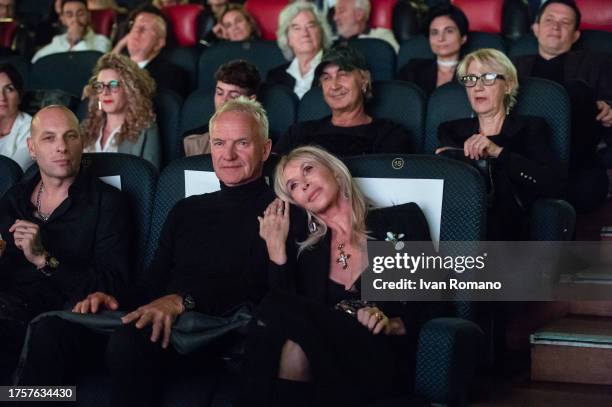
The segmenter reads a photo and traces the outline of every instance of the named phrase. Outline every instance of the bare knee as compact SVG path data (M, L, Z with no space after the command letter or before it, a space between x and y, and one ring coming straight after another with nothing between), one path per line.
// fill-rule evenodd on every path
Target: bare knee
M299 381L310 381L310 376L309 363L306 355L300 345L288 339L283 346L279 365L279 378L288 380Z

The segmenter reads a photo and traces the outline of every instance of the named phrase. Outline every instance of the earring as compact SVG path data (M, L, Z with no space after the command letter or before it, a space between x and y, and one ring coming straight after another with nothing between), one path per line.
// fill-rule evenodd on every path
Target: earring
M317 230L317 224L313 219L308 225L308 229L310 233L315 233Z
M102 110L102 104L100 100L99 99L97 103L98 105L98 110Z
M34 161L36 161L37 157L36 159L36 156L31 156L31 159Z

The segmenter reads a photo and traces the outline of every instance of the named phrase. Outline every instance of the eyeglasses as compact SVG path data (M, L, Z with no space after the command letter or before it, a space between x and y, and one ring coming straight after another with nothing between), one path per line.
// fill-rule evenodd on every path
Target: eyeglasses
M102 82L97 81L93 83L92 87L96 93L100 94L104 92L105 88L109 90L112 93L116 93L118 92L121 85L120 81L116 80L112 80L107 83L106 84Z
M489 73L484 73L480 76L476 75L466 75L460 78L460 81L464 87L474 87L477 83L480 78L485 86L491 86L495 83L496 79L506 80L504 76L500 74L488 72Z

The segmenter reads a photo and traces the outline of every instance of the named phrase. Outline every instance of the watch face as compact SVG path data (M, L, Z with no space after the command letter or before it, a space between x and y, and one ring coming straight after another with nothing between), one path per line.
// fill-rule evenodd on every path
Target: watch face
M193 310L195 307L195 300L190 295L186 295L183 299L183 304L186 310Z
M57 268L59 266L59 262L55 257L51 257L48 259L48 263L49 267L53 268Z

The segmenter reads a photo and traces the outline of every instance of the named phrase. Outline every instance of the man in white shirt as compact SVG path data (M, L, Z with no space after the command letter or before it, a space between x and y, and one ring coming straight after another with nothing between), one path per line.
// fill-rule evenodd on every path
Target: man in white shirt
M369 21L371 6L369 0L336 0L334 19L337 29L339 39L362 38L373 38L385 41L394 49L396 53L399 51L399 45L391 30L384 28L369 28Z
M61 22L66 27L67 32L63 34L55 36L50 44L46 45L37 52L32 59L32 64L42 57L52 54L73 51L98 51L104 53L108 52L111 48L111 43L109 39L102 35L95 34L90 26L90 14L87 8L87 4L85 0L62 0L62 5L60 17Z

